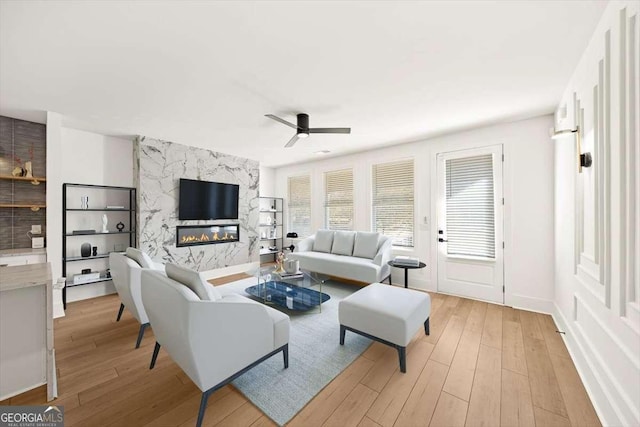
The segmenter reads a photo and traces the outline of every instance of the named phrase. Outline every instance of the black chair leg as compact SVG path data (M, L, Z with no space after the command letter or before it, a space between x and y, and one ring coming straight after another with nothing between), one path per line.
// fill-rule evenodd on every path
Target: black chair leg
M121 317L123 313L124 308L125 308L124 304L121 303L120 306L116 321L120 321Z
M388 277L389 286L390 285L392 285L391 277L391 273Z
M346 328L342 325L340 325L340 345L344 345L346 332Z
M156 341L155 345L151 362L150 367L149 369L153 369L155 365L156 361L161 345Z
M144 335L144 332L147 326L149 326L149 323L145 323L140 326L139 332L136 344L136 349L139 348Z
M288 343L283 349L284 368L287 369L289 365L289 360Z
M401 373L406 373L406 347L404 347L398 346L397 348L399 356L400 368Z
M203 421L209 395L209 394L208 390L207 392L203 392L201 399L201 403L200 405L196 427L201 427Z
M428 317L424 323L425 334L428 335L430 335L430 320Z

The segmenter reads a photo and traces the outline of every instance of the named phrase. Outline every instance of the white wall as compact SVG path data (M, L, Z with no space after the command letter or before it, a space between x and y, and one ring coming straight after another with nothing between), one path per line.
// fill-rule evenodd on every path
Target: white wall
M410 271L410 287L435 291L438 287L436 265L437 241L435 193L435 159L436 153L503 143L505 157L504 174L505 218L505 304L545 312L552 311L553 289L553 146L547 130L554 124L551 116L543 116L527 120L481 128L457 134L350 155L276 169L276 197L286 197L288 176L311 174L312 186L312 229L323 228L323 173L330 170L354 168L355 198L354 230L367 230L371 229L371 168L373 164L408 158L415 159L415 247L411 250L397 248L394 252L418 257L427 263L427 268ZM394 274L393 282L401 283L403 279Z
M61 115L49 112L47 123L47 225L51 224L47 229L47 255L52 267L52 274L54 279L62 276L62 243L61 239L62 227L62 183L74 183L131 187L133 183L133 152L131 140L109 136L63 127ZM67 288L67 302L115 293L112 282L102 282L93 284ZM94 260L83 267L105 270L108 260ZM79 245L78 240L67 239L69 245ZM97 224L91 228L98 228Z
M555 318L561 329L566 331L565 341L603 425L640 425L640 179L637 171L640 164L639 70L640 22L639 3L635 1L613 1L608 6L566 89L556 116L556 128L569 130L579 124L583 150L593 153L593 166L577 173L575 135L555 141Z
M260 165L259 170L260 175L259 186L259 197L275 197L275 169L267 167Z

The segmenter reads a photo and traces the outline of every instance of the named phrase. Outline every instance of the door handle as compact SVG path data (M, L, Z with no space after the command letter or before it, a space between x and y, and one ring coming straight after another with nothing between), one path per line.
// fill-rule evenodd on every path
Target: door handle
M447 242L449 241L442 238L438 238L438 241L441 242Z

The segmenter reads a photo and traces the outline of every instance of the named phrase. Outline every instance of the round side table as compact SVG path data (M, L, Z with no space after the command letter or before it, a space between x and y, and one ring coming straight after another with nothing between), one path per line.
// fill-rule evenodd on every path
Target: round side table
M418 266L413 266L402 264L397 264L392 260L387 263L392 267L404 269L404 287L407 288L408 286L408 270L411 269L420 269L426 267L426 264L420 261ZM391 282L391 278L389 281Z

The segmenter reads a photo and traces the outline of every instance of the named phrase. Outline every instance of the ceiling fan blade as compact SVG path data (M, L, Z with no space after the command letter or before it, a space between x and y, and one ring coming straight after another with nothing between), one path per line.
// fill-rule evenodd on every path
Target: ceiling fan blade
M308 133L318 133L337 134L350 134L351 132L351 128L310 128Z
M298 129L297 125L291 123L274 115L270 114L266 114L265 117L267 117L271 119L276 121L293 128L297 130Z
M285 148L289 148L293 146L297 141L299 138L297 134L295 134L289 141L285 146Z

